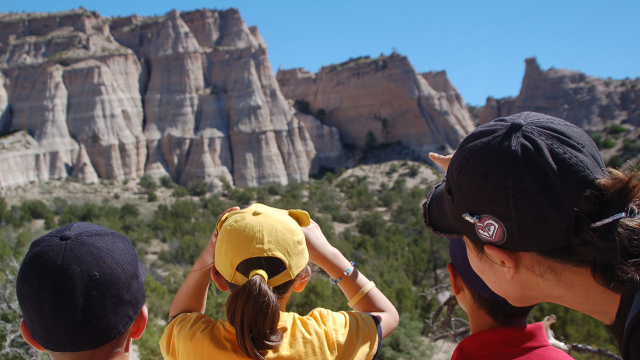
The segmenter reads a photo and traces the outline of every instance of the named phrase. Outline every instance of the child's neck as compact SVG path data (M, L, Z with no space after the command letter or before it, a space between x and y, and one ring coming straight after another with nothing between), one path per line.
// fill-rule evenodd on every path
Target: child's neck
M502 327L506 327L527 326L527 317L522 317L513 319L503 324L499 323L494 320L483 311L479 310L468 313L469 318L470 330L471 334L477 333L482 331L494 329Z
M292 292L289 292L289 293L285 295L280 299L279 304L279 310L282 312L286 312L286 306L289 298Z

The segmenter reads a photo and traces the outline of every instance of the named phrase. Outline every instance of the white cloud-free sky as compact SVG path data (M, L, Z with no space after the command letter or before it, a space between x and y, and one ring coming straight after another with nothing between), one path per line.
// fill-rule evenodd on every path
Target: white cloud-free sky
M583 0L579 1L547 0L526 1L514 0L487 1L469 0L432 1L326 0L273 0L205 1L191 0L169 1L165 0L145 1L117 0L98 1L80 0L3 0L0 4L0 12L61 11L82 6L106 16L147 15L163 14L174 8L182 11L200 8L238 8L248 25L257 25L267 42L269 55L274 70L302 67L316 72L322 66L365 55L377 56L395 50L408 57L418 71L444 70L469 104L483 105L487 96L501 97L518 95L524 70L524 59L535 55L543 70L552 67L580 70L590 75L617 79L640 77L640 0Z

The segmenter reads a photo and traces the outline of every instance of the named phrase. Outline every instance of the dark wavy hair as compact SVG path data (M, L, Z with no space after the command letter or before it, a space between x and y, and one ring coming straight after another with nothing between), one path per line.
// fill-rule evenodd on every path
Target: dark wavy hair
M262 276L256 274L241 286L228 282L226 282L231 292L226 304L226 311L227 319L236 331L236 339L240 349L250 358L254 360L265 360L262 352L277 348L282 342L282 331L278 329L280 314L280 301L291 289L296 282L308 279L312 275L308 266L303 270L295 278L275 287L271 288ZM259 269L264 270L271 279L286 270L286 266L282 260L274 257L258 257L244 260L237 266L236 270L247 278L253 270Z

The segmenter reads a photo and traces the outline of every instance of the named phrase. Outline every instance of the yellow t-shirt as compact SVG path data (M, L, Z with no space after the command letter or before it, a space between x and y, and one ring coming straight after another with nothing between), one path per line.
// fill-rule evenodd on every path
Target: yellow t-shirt
M306 360L323 359L371 359L376 355L378 347L378 328L371 315L361 312L333 312L327 309L317 308L304 317L294 313L280 312L279 327L283 332L283 340L280 346L263 354L268 359L302 359ZM232 359L249 359L237 346L235 330L226 320L215 321L205 315L198 313L186 313L178 316L168 324L160 341L161 352L165 360Z

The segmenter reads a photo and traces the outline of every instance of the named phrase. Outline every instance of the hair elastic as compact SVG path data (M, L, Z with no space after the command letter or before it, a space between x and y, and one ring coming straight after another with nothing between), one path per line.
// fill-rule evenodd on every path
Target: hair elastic
M627 218L634 218L638 217L638 210L635 206L631 205L630 205L627 211L613 215L603 220L593 223L588 226L591 228L595 228L612 222L620 219Z
M332 283L335 285L336 285L343 280L339 277L336 279L331 279ZM348 268L343 272L344 276L348 276L353 270L352 268ZM354 262L350 262L351 266L355 266Z
M259 275L263 277L266 283L267 281L268 283L268 277L267 273L263 270L259 269L254 269L249 275L248 279L250 279L255 275Z
M372 281L370 281L367 285L362 288L348 303L348 306L352 308L369 292L377 285Z

